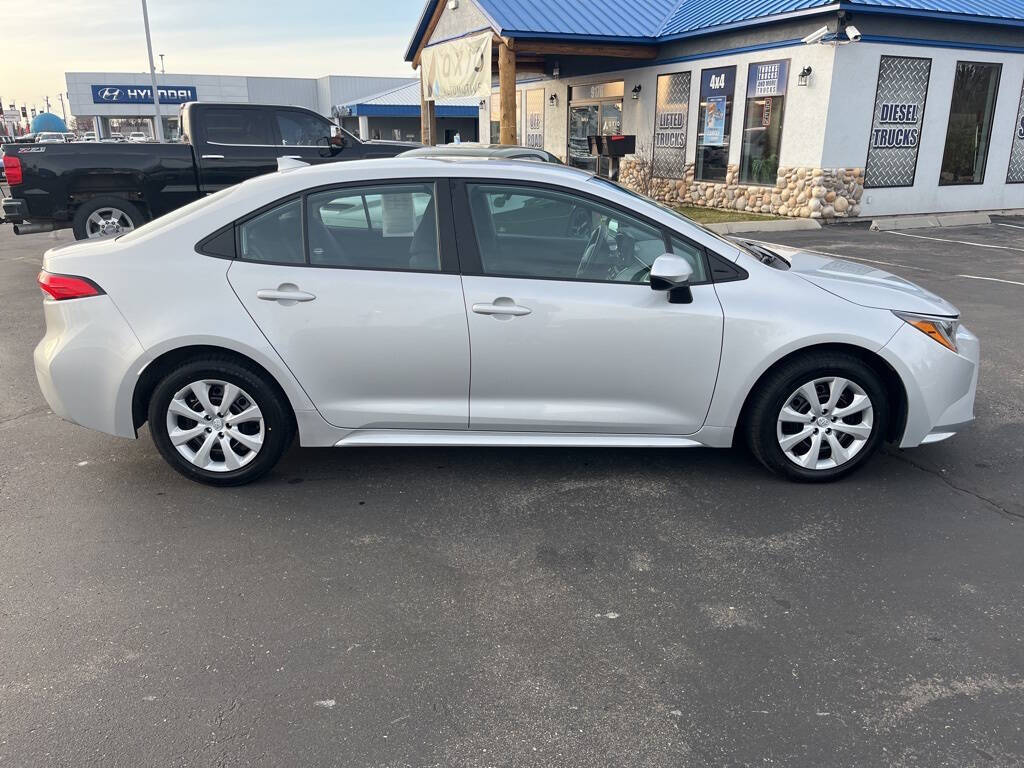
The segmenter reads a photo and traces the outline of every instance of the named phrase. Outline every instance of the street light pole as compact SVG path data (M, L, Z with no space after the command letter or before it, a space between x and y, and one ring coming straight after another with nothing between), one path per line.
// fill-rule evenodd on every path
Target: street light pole
M160 104L156 76L154 59L151 41L147 4L146 0L141 0L145 31L153 100L155 112L154 127L155 137L158 142L163 142L164 138L163 134L162 119L160 113Z
M162 54L158 54L159 57L161 62L161 74L165 74L164 59L164 54L160 53Z

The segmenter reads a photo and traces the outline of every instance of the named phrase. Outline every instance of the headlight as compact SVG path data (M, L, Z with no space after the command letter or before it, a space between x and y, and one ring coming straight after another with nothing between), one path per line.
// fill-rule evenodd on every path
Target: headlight
M960 319L953 317L944 317L925 315L920 315L906 312L894 311L894 314L952 351L957 352L956 336Z

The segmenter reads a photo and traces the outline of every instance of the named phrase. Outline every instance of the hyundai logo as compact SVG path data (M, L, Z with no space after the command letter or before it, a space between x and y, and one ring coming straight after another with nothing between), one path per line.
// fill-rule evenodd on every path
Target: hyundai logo
M100 98L106 101L117 101L121 92L119 88L107 87L100 90L99 94Z

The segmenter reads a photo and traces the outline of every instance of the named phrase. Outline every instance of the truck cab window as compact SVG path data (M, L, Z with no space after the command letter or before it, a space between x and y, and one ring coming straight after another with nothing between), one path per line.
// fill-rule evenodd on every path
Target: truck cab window
M269 127L265 120L265 114L262 110L225 108L223 109L209 109L205 111L206 134L207 142L232 145L272 145Z
M285 146L311 146L322 145L329 141L331 134L330 125L322 119L315 116L293 111L276 111L276 119L281 139L281 144Z

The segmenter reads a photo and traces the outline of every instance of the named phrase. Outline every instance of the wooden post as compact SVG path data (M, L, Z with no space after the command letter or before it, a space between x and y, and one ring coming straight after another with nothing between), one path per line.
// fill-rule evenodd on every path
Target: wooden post
M516 116L516 68L515 53L507 42L501 41L498 46L499 90L500 114L500 144L515 145L517 141Z
M437 144L437 128L435 102L425 100L423 90L423 69L421 65L420 71L421 123L421 141L424 145L431 146Z

